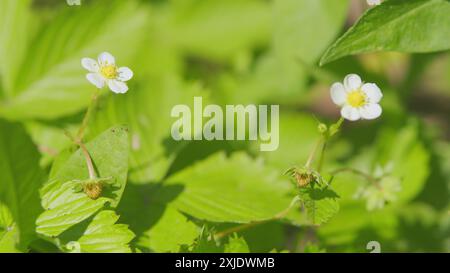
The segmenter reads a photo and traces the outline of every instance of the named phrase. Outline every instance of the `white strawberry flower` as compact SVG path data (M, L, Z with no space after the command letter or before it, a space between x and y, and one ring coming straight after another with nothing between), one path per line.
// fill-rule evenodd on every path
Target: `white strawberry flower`
M383 96L381 91L377 85L373 83L363 83L360 77L354 73L346 76L343 83L338 82L332 85L330 90L332 101L336 104L341 107L341 116L348 120L353 121L361 119L365 119L369 120L378 118L382 114L382 109L379 103Z
M372 6L379 5L381 4L381 0L367 0L368 5Z
M128 87L125 82L129 80L134 76L132 70L127 67L120 67L116 66L115 59L111 54L107 52L102 52L98 57L98 61L90 58L83 58L81 62L83 67L90 72L86 76L87 80L100 89L106 85L110 88L112 92L117 93L125 93L128 91Z

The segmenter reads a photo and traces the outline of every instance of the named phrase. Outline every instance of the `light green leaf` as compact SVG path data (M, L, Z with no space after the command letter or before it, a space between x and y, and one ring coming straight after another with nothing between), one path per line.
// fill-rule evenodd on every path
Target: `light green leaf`
M335 37L342 26L346 17L349 2L346 0L337 0L333 1L325 0L275 0L274 3L275 18L274 23L275 27L273 40L275 52L279 57L290 58L295 57L308 64L313 64Z
M39 197L38 190L45 178L39 166L39 154L34 145L22 127L17 125L4 122L0 120L0 172L1 176L0 183L0 206L3 231L0 231L0 249L5 248L4 244L11 246L13 239L15 248L25 251L29 242L35 238L35 220L42 209L39 207Z
M89 127L90 133L95 135L116 124L127 124L130 130L130 181L134 183L146 183L157 182L165 176L168 169L179 151L186 144L182 142L175 142L170 135L172 123L177 119L171 117L171 109L178 104L193 105L195 95L203 96L204 104L208 103L206 93L200 85L183 83L177 76L167 76L155 79L135 88L130 85L130 91L124 96L110 96L105 101L100 103L101 110L96 115Z
M46 209L39 217L36 222L37 226L36 232L49 236L57 236L72 226L86 219L103 207L106 202L111 201L109 198L101 197L96 200L92 200L83 192L77 192L76 187L80 185L81 181L74 180L61 183L61 180L55 180L49 181L42 190L42 206Z
M419 53L432 52L450 49L450 41L448 38L450 35L450 2L447 0L391 0L385 2L381 5L368 10L356 24L351 28L327 50L321 60L322 65L345 56L356 54L381 51L393 51Z
M75 113L86 106L92 93L96 88L85 79L86 70L81 67L81 58L86 57L96 58L102 51L110 51L116 58L119 66L130 66L130 60L134 55L142 37L142 31L146 21L146 9L137 5L135 1L107 1L103 0L91 5L86 5L81 9L75 9L65 5L63 9L58 16L45 25L32 43L32 47L28 48L26 56L21 66L20 77L15 83L14 90L14 97L0 103L0 113L12 119L24 119L33 118L50 119Z
M40 163L42 167L46 167L51 165L52 161L57 157L68 147L72 144L70 139L65 135L65 131L74 131L78 130L78 124L75 124L61 128L49 125L44 122L32 121L24 123L24 125L28 133L38 148L41 153L41 159Z
M83 234L76 243L74 242L69 243L69 245L75 245L79 244L79 248L80 252L89 253L128 253L132 252L129 243L134 237L134 233L129 230L127 225L123 224L115 224L120 217L113 211L109 210L105 210L96 215Z
M12 215L8 208L4 204L0 202L0 253L16 253L20 252L17 247L17 243L19 240L19 233L17 225L15 223Z
M248 246L247 243L243 237L239 237L236 233L231 236L230 236L227 244L225 244L224 249L224 253L249 253L250 251Z
M144 232L143 236L138 240L137 246L141 248L146 248L156 252L179 252L181 245L191 245L199 235L200 229L192 222L187 219L187 217L172 207L167 207L159 218L157 223L148 230ZM157 206L157 204L152 204L153 206Z
M289 207L293 197L290 193L291 185L287 180L281 180L278 173L265 167L262 162L253 160L243 153L237 153L228 158L222 153L214 155L199 163L185 169L168 178L164 185L181 186L182 192L169 204L179 210L200 219L216 222L226 222L245 223L253 221L266 220L272 218Z
M2 0L0 3L0 56L2 56L2 60L0 63L0 74L6 97L11 95L15 77L20 67L20 63L23 57L29 41L31 32L30 26L33 21L30 10L30 0ZM0 99L2 96L0 93Z
M222 84L226 94L227 103L255 103L273 101L288 104L301 100L304 93L310 66L313 66L326 47L339 32L344 21L348 5L348 0L337 0L333 1L325 0L277 0L272 2L272 23L273 27L270 48L260 57L255 60L252 71L243 77L223 77Z
M303 166L306 162L311 150L313 150L320 135L317 129L318 122L310 115L300 114L296 113L282 112L280 115L280 136L279 147L274 152L264 153L262 155L270 165L285 170L294 166Z
M377 156L376 160L382 165L392 165L392 176L401 180L401 190L398 194L398 201L405 203L415 198L421 192L430 173L430 154L420 136L421 125L417 119L410 119L405 127L400 129L396 128L385 129L381 134L377 146Z
M80 181L88 178L88 172L85 160L80 150L71 155L52 175L41 191L42 205L46 211L40 215L37 221L37 232L49 236L57 236L70 227L86 219L103 207L106 202L109 202L112 207L116 207L120 200L126 184L128 168L128 156L129 150L127 129L123 127L114 127L105 132L86 145L95 166L98 176L102 178L112 178L104 187L101 197L95 200L90 199L84 192L78 192L76 188L80 185Z
M339 205L338 200L339 196L330 188L317 185L300 189L300 198L303 205L306 211L308 218L312 223L314 225L320 225L325 223L329 221L339 210Z
M191 54L198 54L205 57L222 60L228 60L238 52L250 48L262 45L269 39L270 25L270 5L264 2L251 0L243 1L238 0L214 1L191 0L180 2L172 2L173 8L171 9L173 17L170 22L169 31L173 31L173 39L176 46Z

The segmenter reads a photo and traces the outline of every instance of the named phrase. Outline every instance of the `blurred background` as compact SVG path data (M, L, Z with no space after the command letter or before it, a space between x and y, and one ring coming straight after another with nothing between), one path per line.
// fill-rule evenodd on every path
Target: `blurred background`
M135 75L125 96L103 95L89 129L89 138L116 124L127 124L130 128L131 153L129 180L119 211L121 218L137 234L134 246L151 251L178 251L160 243L155 237L164 233L164 227L154 228L167 204L151 205L148 200L142 204L137 197L153 190L154 185L174 175L181 178L207 173L210 159L222 152L231 158L237 154L246 158L239 164L227 166L235 179L240 179L239 173L252 169L252 186L274 174L281 187L290 188L290 181L281 174L290 167L303 165L318 138L317 119L328 124L340 118L339 109L332 102L329 95L329 86L351 73L359 74L364 81L377 83L383 91L383 115L375 121L345 122L341 134L330 143L326 158L325 171L348 166L372 173L381 168L389 169L393 176L401 181L401 190L395 193L395 200L378 209L368 208L366 199L354 196L364 181L356 175L343 174L336 177L332 187L340 196L340 211L320 227L304 226L301 221L274 221L241 231L252 252L289 251L366 252L367 241L379 241L383 252L450 252L449 188L450 184L450 52L426 54L376 53L344 58L321 67L317 63L325 50L358 19L368 7L364 0L246 0L108 1L82 0L82 6L68 6L64 0L18 0L16 8L1 6L0 16L11 16L24 24L14 24L13 30L4 25L1 34L10 40L2 49L2 80L0 114L7 119L22 122L40 150L42 167L49 170L54 159L70 145L63 132L77 128L94 89L85 79L85 73L79 63L82 57L96 57L101 51L110 51L116 58L118 65L131 67ZM194 96L202 96L205 104L280 104L280 146L277 151L260 153L258 144L253 142L175 142L170 137L170 129L174 119L169 116L173 105L183 103L192 105ZM218 224L211 220L207 224L221 231L236 224ZM24 11L17 6L31 2L31 9ZM213 173L205 181L218 182ZM261 170L253 165L262 164Z

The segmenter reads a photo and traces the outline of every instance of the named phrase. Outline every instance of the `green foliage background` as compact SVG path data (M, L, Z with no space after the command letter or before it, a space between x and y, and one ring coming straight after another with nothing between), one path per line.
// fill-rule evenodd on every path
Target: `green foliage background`
M383 252L450 252L449 194L450 184L450 54L450 2L446 0L390 0L365 12L364 1L328 0L188 0L176 1L100 0L82 1L82 6L68 6L64 0L0 0L0 252L280 252L365 252L368 241L379 241ZM298 191L284 172L287 168L303 165L319 136L316 118L331 123L339 117L339 110L329 99L329 86L350 73L358 73L365 81L377 83L384 92L382 117L376 120L346 123L339 136L330 143L324 170L350 166L372 173L380 167L392 166L392 176L401 181L401 189L396 200L377 210L367 211L365 199L354 199L355 192L365 181L352 173L334 176L332 187L339 198L316 200L314 219L293 200ZM280 104L280 145L278 151L261 153L255 142L174 142L170 136L172 106L182 103L192 105L194 96L201 96L210 104ZM73 188L88 175L81 153L63 133L78 129L94 88L86 79L79 60L84 57L94 57L104 51L112 52L120 66L129 66L135 73L127 95L115 95L104 91L88 128L87 145L100 176L112 178L110 190L95 201ZM276 216L290 206L291 210L281 218Z

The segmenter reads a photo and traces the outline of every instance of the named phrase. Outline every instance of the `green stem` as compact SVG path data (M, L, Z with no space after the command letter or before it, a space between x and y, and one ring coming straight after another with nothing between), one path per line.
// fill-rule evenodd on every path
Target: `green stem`
M218 233L216 233L214 237L217 239L220 239L236 232L239 232L250 228L269 221L271 220L266 220L264 221L260 221L252 222L245 224L239 225L223 231Z
M340 118L337 122L330 126L329 137L331 137L335 135L339 130L344 121L344 119L345 118L341 117Z
M317 152L317 151L323 140L322 136L316 143L314 147L309 156L305 165L306 168L310 168Z
M92 96L90 104L85 114L80 128L77 134L76 139L77 141L81 141L84 137L85 131L87 129L89 121L96 106L96 104L98 100L99 93L99 89L96 89L96 90Z
M93 163L92 159L86 146L84 145L83 140L89 121L96 106L100 90L96 89L91 99L90 104L83 118L82 123L75 138L68 132L64 132L75 144L79 146L83 155L84 156L90 179L97 179L97 177Z
M90 179L95 179L97 178L94 166L93 167L93 162L91 157L86 146L83 144L82 140L75 139L68 131L64 131L65 135L76 145L80 147L82 153L85 159L86 164L88 169Z
M327 138L324 137L323 143L320 155L319 154L319 159L318 163L317 172L321 173L320 172L322 168L323 163L325 155L325 153L327 146Z
M265 220L252 222L245 224L239 225L215 234L215 238L219 239L231 234L235 232L237 232L265 223L272 221L277 220L284 218L299 200L298 196L293 199L288 207L279 213L274 216L273 218Z
M345 172L349 172L362 177L371 183L380 190L382 190L382 188L378 180L369 174L366 173L357 169L354 169L349 167L345 167L333 171L333 172L329 173L334 176L335 175L339 173Z
M344 121L344 117L340 117L340 119L335 123L331 125L329 131L326 133L324 133L322 139L323 143L321 151L319 157L317 172L321 173L320 172L322 169L323 164L325 156L326 149L328 144L328 140L336 134L339 130Z
M89 174L89 178L92 179L90 180L97 179L97 177L93 163L92 159L85 145L81 142L78 143L78 144L85 158L85 159Z

